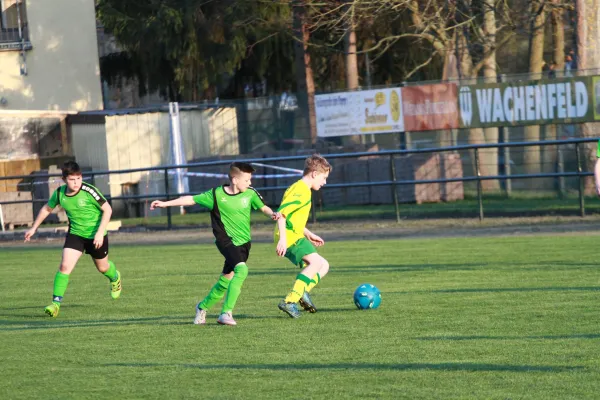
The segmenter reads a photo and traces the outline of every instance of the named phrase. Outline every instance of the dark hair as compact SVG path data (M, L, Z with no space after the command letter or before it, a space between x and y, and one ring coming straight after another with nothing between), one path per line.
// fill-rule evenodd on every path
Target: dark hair
M65 179L70 175L80 175L82 174L80 166L74 161L67 161L63 164L62 171L62 175L63 179Z
M241 173L251 173L255 172L255 171L254 167L250 164L241 162L233 162L230 166L229 173L229 179L234 178L232 177L237 176Z

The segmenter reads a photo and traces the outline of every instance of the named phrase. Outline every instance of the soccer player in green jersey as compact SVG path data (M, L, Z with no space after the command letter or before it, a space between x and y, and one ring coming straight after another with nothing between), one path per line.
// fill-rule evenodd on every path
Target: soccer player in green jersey
M230 183L194 196L185 196L169 201L152 201L150 209L174 206L189 206L197 204L211 210L211 222L216 246L225 259L224 265L221 276L205 298L196 307L196 316L193 324L205 324L207 311L225 296L225 300L217 322L223 325L236 325L232 313L241 292L242 286L248 274L247 262L251 246L251 232L250 225L251 209L257 209L267 216L277 220L278 215L265 205L259 193L251 187L251 175L255 170L249 163L235 162L230 165L229 174Z
M69 227L64 244L60 266L55 276L52 303L45 308L45 313L53 317L58 316L62 300L68 285L70 275L84 251L91 256L98 271L107 277L111 284L111 298L118 299L121 293L121 274L117 271L114 263L108 259L109 244L106 229L112 214L112 208L98 189L91 185L82 181L82 173L78 164L73 161L67 161L62 168L62 178L66 184L58 188L52 195L48 202L40 211L31 229L25 233L25 242L29 241L40 225L58 204L65 210L69 221Z
M295 265L304 269L297 276L292 289L286 297L279 303L278 308L293 318L298 318L300 314L297 305L298 301L307 312L315 313L317 310L310 297L309 293L329 271L329 264L326 259L317 253L316 247L324 245L324 240L306 228L311 206L311 189L317 191L325 184L332 168L326 159L319 155L315 154L306 159L302 178L290 186L285 192L278 212L282 215L278 218L275 233L276 252L279 256L288 258Z

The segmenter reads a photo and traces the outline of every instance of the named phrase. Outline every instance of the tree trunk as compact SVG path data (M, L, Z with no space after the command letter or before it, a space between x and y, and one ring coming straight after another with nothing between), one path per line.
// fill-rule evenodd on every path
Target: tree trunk
M496 56L496 21L494 0L482 0L483 10L484 52L484 56L483 75L486 82L493 83L497 82ZM498 148L481 150L481 154L483 161L486 165L486 172L490 175L498 175ZM483 133L486 143L498 143L498 128L494 127L484 129ZM495 180L493 181L485 181L484 187L489 190L499 190L500 186L499 181Z
M554 69L557 77L563 77L565 65L565 42L564 25L563 21L564 13L561 8L554 8L550 16L552 24L553 50L553 59ZM548 173L555 172L557 163L558 151L558 146L544 146L542 150L543 167L543 172ZM547 140L554 140L558 139L558 132L560 127L556 125L546 125L544 139ZM561 0L552 0L553 5L558 5Z
M308 46L310 35L308 27L308 18L305 0L296 0L292 3L293 21L293 32L295 40L294 48L295 52L297 87L299 107L307 118L308 122L310 143L316 144L316 134L315 91L312 67L310 61L310 55L308 51Z
M597 71L600 67L600 51L599 47L600 41L597 37L600 33L599 17L600 11L596 0L576 0L577 29L576 33L577 39L577 53L576 65L579 74L584 70L594 70L593 73L597 73ZM585 145L580 145L582 150L582 154L585 158L583 167L588 171L594 171L596 143L590 143ZM593 137L596 129L597 123L585 123L580 125L581 129L581 136L586 137ZM595 190L595 185L593 177L587 177L585 180L585 190L587 194L592 194Z
M544 6L544 0L533 0L531 7L532 18L531 27L531 32L529 50L529 71L532 75L533 80L541 78L541 74L544 63L543 57L544 47L544 25L546 13ZM539 146L528 146L523 149L523 165L524 173L532 174L541 172L541 154ZM524 130L524 140L529 142L540 141L540 125L526 126ZM531 187L540 187L543 183L539 180L535 180L531 182Z
M472 58L468 48L468 42L465 33L462 29L458 29L456 33L457 41L457 55L460 75L462 80L461 84L472 84L476 83L474 78ZM479 158L480 172L482 176L491 176L497 174L497 148L490 151L479 151ZM468 144L486 144L486 139L483 128L473 128L468 130ZM497 183L487 180L482 182L482 189L487 190L497 188ZM471 167L474 175L475 169L475 152L471 151ZM491 154L496 161L495 163L489 159Z
M351 21L344 39L346 62L346 77L347 89L353 91L358 89L359 83L359 77L358 73L356 36L355 27ZM348 142L352 144L358 144L362 141L360 135L348 136Z

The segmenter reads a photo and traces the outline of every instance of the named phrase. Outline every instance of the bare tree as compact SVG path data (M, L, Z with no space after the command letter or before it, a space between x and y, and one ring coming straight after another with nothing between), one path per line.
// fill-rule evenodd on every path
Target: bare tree
M576 0L577 30L576 34L577 38L577 65L578 73L583 73L583 70L591 70L590 72L597 74L600 67L600 40L598 36L600 33L600 10L596 0ZM595 142L584 146L585 152L586 166L588 171L593 171L595 159L595 153L596 147ZM585 123L581 125L581 134L585 137L593 137L596 123ZM590 193L594 191L594 184L593 179L586 179L586 192Z
M316 142L316 132L315 93L315 88L310 55L308 49L310 35L308 15L308 7L307 0L293 0L292 4L293 24L293 33L295 40L294 46L295 52L296 72L298 97L300 101L300 107L308 118L311 144Z
M530 16L531 34L529 44L529 71L533 79L538 79L542 77L542 71L544 64L543 56L544 52L544 36L546 16L546 0L531 0L531 11ZM539 146L525 147L523 159L525 173L539 173L541 170L541 155ZM540 125L526 126L524 130L524 137L525 141L540 141Z
M357 90L359 86L358 61L357 60L357 40L354 13L354 9L350 6L348 10L349 14L347 21L347 30L344 36L344 40L345 56L346 60L345 64L346 72L346 82L348 90ZM351 143L356 144L360 143L360 135L354 135L347 138Z

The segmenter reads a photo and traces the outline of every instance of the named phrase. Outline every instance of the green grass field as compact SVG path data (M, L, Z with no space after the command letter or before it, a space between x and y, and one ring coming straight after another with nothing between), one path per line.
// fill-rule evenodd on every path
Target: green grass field
M0 382L0 399L54 398L67 399L100 398L205 398L303 399L308 398L407 398L544 399L597 398L600 388L600 275L596 236L525 237L341 242L330 242L321 251L331 262L331 272L314 291L313 299L321 311L292 321L275 307L291 285L297 270L275 256L272 246L255 243L249 263L250 274L235 311L238 327L223 327L215 323L219 309L214 309L205 327L192 325L194 304L208 291L220 272L222 259L213 245L113 246L110 253L124 276L124 293L118 301L110 300L108 280L96 272L89 259L83 259L74 272L58 319L43 316L43 307L50 302L53 278L60 256L59 248L0 248L0 321L2 378ZM357 311L352 303L353 289L367 281L381 288L383 300L379 310Z

